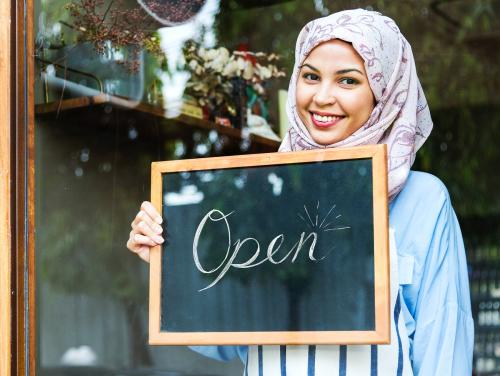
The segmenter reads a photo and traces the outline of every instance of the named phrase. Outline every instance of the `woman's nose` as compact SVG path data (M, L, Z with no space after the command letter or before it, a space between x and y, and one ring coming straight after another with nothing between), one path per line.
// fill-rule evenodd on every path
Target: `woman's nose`
M321 85L318 89L313 98L313 101L319 106L324 106L328 105L333 104L336 102L336 98L335 93L331 86L329 85Z

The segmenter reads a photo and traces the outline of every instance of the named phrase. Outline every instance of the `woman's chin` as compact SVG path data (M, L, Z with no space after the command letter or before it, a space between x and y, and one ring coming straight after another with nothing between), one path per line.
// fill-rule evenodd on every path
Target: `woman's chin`
M311 133L310 131L311 138L318 144L323 146L327 146L335 143L341 141L339 136L335 134L329 134L325 132L312 131Z
M342 140L343 133L342 128L344 127L336 127L326 128L318 127L308 121L305 125L308 132L312 140L316 143L323 146L327 146L333 144Z

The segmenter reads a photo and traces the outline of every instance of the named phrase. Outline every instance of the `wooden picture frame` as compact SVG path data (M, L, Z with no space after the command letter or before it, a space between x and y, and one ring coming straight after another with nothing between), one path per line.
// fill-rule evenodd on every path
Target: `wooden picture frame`
M374 330L335 330L276 331L270 330L258 331L166 331L161 329L161 320L162 278L169 278L162 275L162 245L151 249L150 274L149 342L153 345L191 345L284 344L296 345L301 344L384 344L390 343L390 292L388 223L387 153L385 144L350 148L329 149L282 153L271 153L161 162L152 162L151 199L158 212L163 213L163 193L162 178L163 174L206 170L215 171L224 171L228 169L270 166L274 167L295 164L309 164L317 162L371 160L372 174L373 224L374 318Z

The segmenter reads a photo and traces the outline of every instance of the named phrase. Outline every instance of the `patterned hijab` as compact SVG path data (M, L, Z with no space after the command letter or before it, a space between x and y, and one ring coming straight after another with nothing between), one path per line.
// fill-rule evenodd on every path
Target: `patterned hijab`
M286 108L290 127L278 151L295 151L319 148L346 147L371 144L388 144L388 176L389 196L390 200L403 188L418 150L430 134L432 127L432 121L425 97L417 76L414 60L410 45L401 33L393 20L376 12L359 9L340 12L311 21L301 30L296 45L294 70L290 81ZM296 106L296 85L301 65L315 46L332 39L339 39L351 43L353 47L363 59L370 86L376 101L376 105L366 123L346 139L330 145L321 145L312 140L305 126L299 117Z

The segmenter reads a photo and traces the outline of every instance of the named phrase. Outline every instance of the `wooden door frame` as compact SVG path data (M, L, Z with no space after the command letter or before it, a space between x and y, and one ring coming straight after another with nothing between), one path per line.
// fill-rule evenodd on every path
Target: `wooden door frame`
M12 311L11 287L12 265L11 259L12 247L12 227L11 200L12 196L11 185L12 172L11 143L11 18L11 3L3 0L0 4L0 47L0 86L3 92L0 96L0 221L0 375L11 375L11 365Z
M34 239L34 67L34 35L33 0L10 1L0 1L0 87L1 91L0 100L0 375L12 376L17 375L35 375L35 309Z

